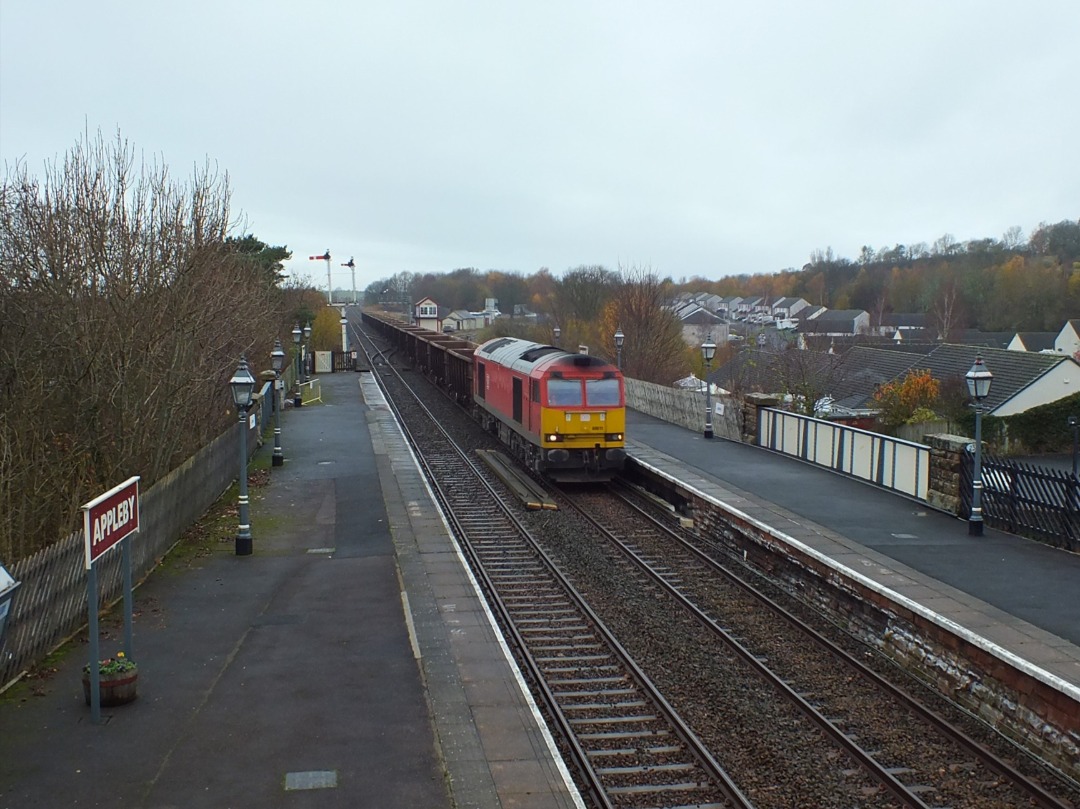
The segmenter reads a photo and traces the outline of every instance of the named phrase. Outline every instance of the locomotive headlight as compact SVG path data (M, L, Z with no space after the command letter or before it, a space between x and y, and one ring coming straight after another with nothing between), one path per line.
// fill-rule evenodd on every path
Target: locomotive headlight
M624 440L624 435L621 433L612 433L605 436L606 440L610 442L620 442Z
M558 442L563 440L561 434L548 434L546 437L549 442Z

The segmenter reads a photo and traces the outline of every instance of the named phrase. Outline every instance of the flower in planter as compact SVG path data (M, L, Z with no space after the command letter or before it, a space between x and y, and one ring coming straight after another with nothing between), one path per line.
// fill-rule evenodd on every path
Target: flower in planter
M137 671L137 664L131 659L127 657L123 651L119 651L114 657L103 659L99 662L99 674L102 676L113 676L128 673L133 673ZM88 662L83 668L83 673L88 676L90 673L90 665Z

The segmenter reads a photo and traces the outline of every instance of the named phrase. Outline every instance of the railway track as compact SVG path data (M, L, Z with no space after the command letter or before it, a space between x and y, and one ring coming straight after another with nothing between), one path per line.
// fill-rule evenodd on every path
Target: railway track
M541 549L504 500L493 473L473 453L458 446L419 401L404 403L401 389L387 391L413 442L422 446L422 462L477 576L557 729L586 795L598 807L691 807L709 809L752 806ZM392 368L378 364L383 370L380 381L389 388ZM422 442L411 437L422 429Z
M985 784L990 803L973 805L1029 806L1065 809L1074 805L1056 796L870 668L740 576L727 569L689 537L653 516L650 509L625 491L613 486L602 491L562 492L559 507L569 507L600 532L651 581L692 614L740 658L840 746L904 806L963 806L962 799L973 797L967 789L957 795L955 772L964 772L967 784ZM882 710L896 723L899 711L921 726L925 747L913 755L910 747L900 751L842 704L857 679L879 694ZM821 687L822 678L806 672L809 654L800 651L797 667L786 666L773 639L779 634L772 619L781 621L816 651L816 666L833 681L843 683L842 696ZM755 622L732 616L732 600L717 596L718 584L737 592L742 603L735 615L755 615ZM763 610L769 614L768 629L754 626ZM785 646L802 645L790 633L783 633ZM927 735L937 736L939 743L930 743Z
M607 492L593 492L584 508L590 514L604 514L605 530L580 516L566 522L570 501L559 495L559 511L530 511L522 504L488 501L503 486L475 462L475 453L435 449L426 427L421 427L423 451L445 483L445 506L459 523L457 532L477 538L467 550L512 643L519 644L522 663L548 713L555 735L565 737L564 751L588 798L597 806L666 806L849 807L1072 807L973 741L971 747L942 728L931 731L917 709L878 686L866 686L861 674L842 674L834 651L822 652L816 642L799 640L774 617L758 625L761 603L746 596L736 607L712 561L673 540ZM662 738L687 737L709 749L694 754L652 738L654 718L671 706L678 715ZM668 786L707 783L697 773L714 768L718 798L710 805L698 790L680 794L644 780L649 773ZM416 386L442 423L450 426L458 409L425 382ZM761 669L776 669L779 678L766 695L753 682L768 677ZM465 442L475 445L491 438L467 421ZM694 631L680 615L696 611ZM638 682L648 683L655 696L638 692ZM626 549L613 554L612 532ZM631 760L640 747L648 756Z

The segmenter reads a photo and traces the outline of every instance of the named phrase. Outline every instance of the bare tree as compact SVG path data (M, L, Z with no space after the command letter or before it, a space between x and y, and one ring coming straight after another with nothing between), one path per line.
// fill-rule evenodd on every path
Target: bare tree
M59 165L48 165L40 182L18 164L0 187L0 381L17 393L0 401L0 508L8 518L0 522L0 556L19 558L76 527L80 504L136 473L148 485L195 451L225 425L230 402L226 383L242 353L258 366L280 321L276 290L254 263L244 260L225 244L230 227L228 179L205 167L184 186L173 182L162 165L136 165L134 150L118 136L112 143L98 138L78 143Z
M793 410L808 415L814 415L819 402L826 397L835 395L845 379L847 371L842 354L799 349L795 343L789 343L784 349L772 356L771 369L781 388L779 392L790 396Z
M949 279L940 287L933 302L930 314L930 318L936 329L938 338L944 341L949 341L955 338L964 327L964 308L962 296L954 280Z

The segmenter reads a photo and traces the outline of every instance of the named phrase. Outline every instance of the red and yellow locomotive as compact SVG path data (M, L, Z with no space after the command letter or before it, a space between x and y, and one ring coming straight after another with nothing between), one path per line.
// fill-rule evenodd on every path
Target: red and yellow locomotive
M517 338L501 337L482 343L473 354L473 403L480 421L532 470L557 481L607 480L622 469L625 461L625 403L623 378L618 368L599 358Z
M375 329L428 378L464 406L516 456L531 469L555 481L600 481L610 479L623 469L625 461L625 396L623 374L612 364L584 353L571 353L557 347L516 338L502 337L477 345L454 335L426 330L375 312L364 312L364 325Z

